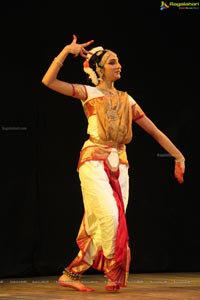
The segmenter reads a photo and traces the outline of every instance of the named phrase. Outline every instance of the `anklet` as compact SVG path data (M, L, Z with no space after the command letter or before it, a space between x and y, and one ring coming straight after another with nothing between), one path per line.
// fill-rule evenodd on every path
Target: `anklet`
M70 279L75 280L80 280L81 275L79 273L75 273L68 269L64 269L63 274L67 275Z

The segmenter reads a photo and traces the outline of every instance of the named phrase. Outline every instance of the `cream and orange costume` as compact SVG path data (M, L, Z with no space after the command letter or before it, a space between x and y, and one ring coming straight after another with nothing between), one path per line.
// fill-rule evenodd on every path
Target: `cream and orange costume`
M127 282L130 264L130 258L129 239L125 215L128 202L129 192L129 179L128 170L129 166L126 151L126 146L132 139L132 122L144 116L144 112L142 110L133 98L125 92L119 91L113 95L106 95L104 91L92 86L73 84L74 97L79 98L82 103L84 111L88 121L88 126L87 131L89 138L85 142L81 150L77 168L79 175L81 185L84 207L84 214L77 238L77 244L80 250L78 254L69 266L65 267L65 271L78 275L83 273L90 267L104 272L108 278L123 287L127 287Z

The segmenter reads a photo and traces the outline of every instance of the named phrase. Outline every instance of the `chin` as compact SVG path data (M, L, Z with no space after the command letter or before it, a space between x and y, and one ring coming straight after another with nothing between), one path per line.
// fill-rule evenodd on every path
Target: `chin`
M115 81L121 78L121 75L119 74L117 74L114 79L114 81Z

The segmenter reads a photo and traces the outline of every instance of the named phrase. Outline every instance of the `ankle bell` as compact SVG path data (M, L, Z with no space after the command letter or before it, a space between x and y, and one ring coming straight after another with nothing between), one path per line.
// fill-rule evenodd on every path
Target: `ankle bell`
M70 278L70 279L75 280L80 280L81 275L79 274L81 273L75 273L68 269L64 269L63 274L64 274Z

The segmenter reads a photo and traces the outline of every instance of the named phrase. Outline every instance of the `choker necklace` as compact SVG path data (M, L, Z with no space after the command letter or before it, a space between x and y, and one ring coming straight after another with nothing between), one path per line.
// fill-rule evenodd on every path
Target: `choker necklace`
M119 101L119 95L117 91L117 90L114 89L115 92L111 92L113 91L107 89L99 88L99 90L100 90L108 97L106 97L109 103L109 108L106 113L106 116L108 120L113 121L118 119L118 111L120 102ZM116 109L112 108L112 101L110 97L108 96L117 96L117 103L115 108Z

